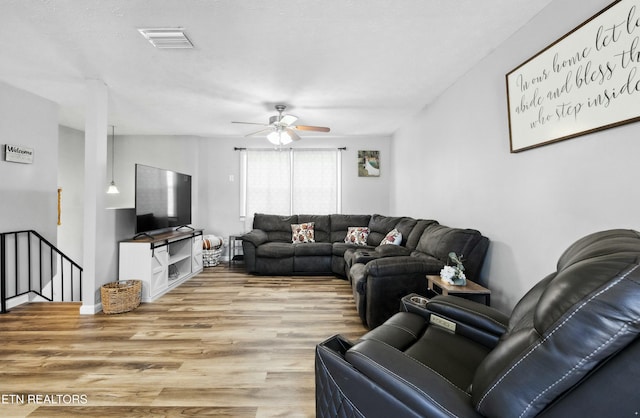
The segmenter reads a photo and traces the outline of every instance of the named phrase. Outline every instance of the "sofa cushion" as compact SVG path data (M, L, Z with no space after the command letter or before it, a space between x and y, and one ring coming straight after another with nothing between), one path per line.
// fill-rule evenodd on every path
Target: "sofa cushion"
M373 214L369 223L370 232L367 241L367 245L378 246L384 238L388 232L395 228L399 221L404 218L400 217L390 217L377 214Z
M289 242L285 243L281 242L268 242L263 244L256 248L256 256L266 258L279 258L294 257L294 245Z
M314 238L316 242L331 242L330 238L331 230L330 218L329 215L298 215L298 223L307 223L314 222Z
M315 242L314 225L313 221L308 223L294 224L291 225L292 239L292 244L311 243Z
M402 234L402 241L400 245L406 246L407 241L410 234L416 225L418 221L416 219L409 217L404 217L396 224L395 229Z
M294 254L296 257L301 256L332 256L332 243L326 243L314 242L303 245L294 245Z
M298 224L298 215L285 216L256 213L254 216L253 229L257 229L265 231L269 241L284 242L291 243L291 224Z
M416 250L436 258L446 263L450 252L454 252L458 255L465 257L473 250L477 243L482 237L479 231L469 229L451 228L443 225L435 224L430 224L424 231L417 245Z
M346 236L347 230L349 226L368 226L370 221L371 215L355 215L334 214L330 215L330 226L331 232L329 241L343 243Z
M360 246L367 245L367 238L369 235L369 227L348 227L347 233L344 242Z
M430 225L436 225L439 223L434 220L426 220L422 219L417 221L415 225L408 234L404 234L404 231L400 230L407 241L404 244L408 249L412 251L416 249L418 243L425 229Z

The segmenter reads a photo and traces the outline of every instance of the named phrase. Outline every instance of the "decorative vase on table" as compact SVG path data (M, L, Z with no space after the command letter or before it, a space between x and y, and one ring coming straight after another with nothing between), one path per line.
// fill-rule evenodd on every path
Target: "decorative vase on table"
M463 259L462 255L458 256L453 252L449 253L449 257L455 265L448 265L443 267L440 273L440 275L443 281L452 285L461 286L466 285L466 277L464 273Z

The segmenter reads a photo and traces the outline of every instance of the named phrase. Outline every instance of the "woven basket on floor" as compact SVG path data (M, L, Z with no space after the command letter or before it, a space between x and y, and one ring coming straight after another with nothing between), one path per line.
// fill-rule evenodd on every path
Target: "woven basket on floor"
M142 282L139 280L126 280L122 281L107 283L101 287L102 310L106 314L110 314L127 312L132 310L139 306L141 299Z
M203 250L203 263L204 267L210 267L217 266L220 262L220 258L222 251L221 247L217 249L209 250Z

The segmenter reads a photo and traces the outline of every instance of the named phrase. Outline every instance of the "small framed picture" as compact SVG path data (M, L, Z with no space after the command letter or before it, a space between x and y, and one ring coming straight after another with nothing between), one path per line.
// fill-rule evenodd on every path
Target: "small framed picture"
M380 170L379 151L368 151L358 150L358 177L380 177Z

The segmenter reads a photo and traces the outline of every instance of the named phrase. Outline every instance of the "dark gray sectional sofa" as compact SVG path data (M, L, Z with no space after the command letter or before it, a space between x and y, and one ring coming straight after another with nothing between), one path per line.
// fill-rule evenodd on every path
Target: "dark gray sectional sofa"
M464 257L465 271L469 279L477 281L490 241L477 230L446 227L433 220L416 219L409 217L393 217L376 214L372 215L299 215L283 216L257 213L254 217L253 230L243 236L244 261L247 272L259 275L310 275L333 274L350 280L359 315L365 324L372 328L382 323L397 311L402 297L410 293L427 294L426 274L437 274L448 261L448 253L453 252ZM292 239L292 224L314 223L314 242L293 244ZM355 245L344 241L349 227L369 227L366 245ZM394 229L402 234L401 245L380 245L387 234Z

